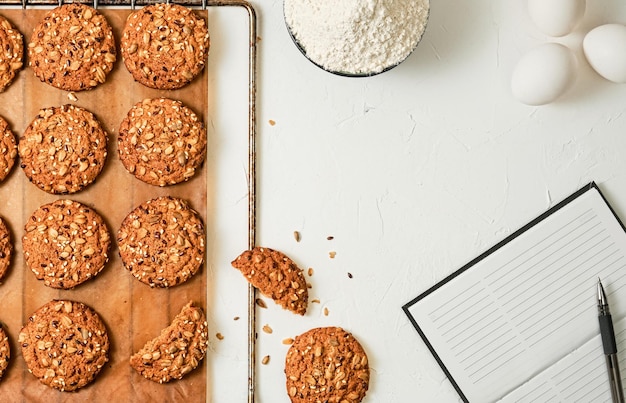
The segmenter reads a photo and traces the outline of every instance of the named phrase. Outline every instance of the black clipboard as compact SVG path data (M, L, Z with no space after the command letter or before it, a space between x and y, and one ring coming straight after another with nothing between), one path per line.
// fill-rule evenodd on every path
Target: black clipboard
M466 264L407 303L402 308L409 320L420 336L461 398L465 402L470 402L464 393L422 329L413 316L410 311L410 307L447 284L449 282L468 270L498 250L504 247L512 241L532 228L570 203L590 190L596 190L608 207L614 217L625 232L626 228L604 196L595 182L590 182L546 211L535 218Z

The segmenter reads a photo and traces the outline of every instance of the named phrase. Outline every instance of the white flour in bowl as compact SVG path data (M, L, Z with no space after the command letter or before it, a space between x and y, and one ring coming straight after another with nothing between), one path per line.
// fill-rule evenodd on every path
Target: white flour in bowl
M284 0L285 20L292 34L310 59L317 64L330 71L352 74L367 74L378 73L403 61L412 51L418 43L425 29L429 11L429 0Z

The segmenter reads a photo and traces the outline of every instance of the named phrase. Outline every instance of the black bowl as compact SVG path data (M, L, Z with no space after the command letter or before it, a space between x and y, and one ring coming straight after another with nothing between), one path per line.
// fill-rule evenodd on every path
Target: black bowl
M381 74L390 70L401 64L403 62L414 52L423 37L430 14L430 6L424 22L424 28L420 36L417 40L412 49L403 59L386 67L381 70L373 72L354 73L343 71L332 70L323 66L308 56L304 48L295 36L286 18L284 8L284 0L283 3L283 16L288 34L297 48L305 58L320 69L338 76L358 78L375 76Z

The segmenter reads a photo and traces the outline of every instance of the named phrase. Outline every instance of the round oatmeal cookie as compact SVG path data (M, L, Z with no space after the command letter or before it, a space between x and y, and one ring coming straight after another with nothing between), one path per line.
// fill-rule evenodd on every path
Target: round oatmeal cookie
M7 335L3 328L2 323L0 323L0 380L1 380L8 366L10 359L10 346Z
M165 98L146 99L134 105L120 125L118 140L118 150L120 159L127 170L141 180L152 185L163 186L176 184L190 179L201 165L205 158L207 139L205 126L193 111L178 101Z
M269 248L261 247L256 247L251 250L247 250L242 253L231 263L233 267L239 270L249 282L253 285L264 295L270 298L285 309L303 316L306 312L308 300L308 288L302 270L296 265L294 261L283 253Z
M210 43L208 28L206 21L189 8L175 4L163 3L146 6L132 13L126 22L121 41L121 53L126 67L136 81L150 88L169 90L181 88L193 80L203 69L207 59Z
M0 283L8 271L11 261L13 249L10 233L3 219L0 216Z
M21 347L23 356L29 371L44 384L53 388L68 392L77 390L92 382L108 360L109 346L109 339L105 325L95 310L82 303L68 300L53 300L44 305L31 315L19 334L18 341Z
M94 115L90 112L80 107L71 105L65 105L61 107L51 107L40 110L39 114L27 128L20 140L18 145L19 155L21 159L21 166L29 180L46 192L54 194L68 194L77 192L93 182L104 167L107 155L107 135Z
M34 30L28 45L29 65L40 80L62 90L71 91L89 90L106 81L107 74L111 71L116 60L116 50L113 32L105 17L92 7L78 3L68 3L50 10Z
M199 271L204 261L205 247L205 235L204 226L201 218L184 200L167 196L163 196L148 201L135 208L123 221L117 235L119 250L124 266L140 281L153 287L171 287L186 281Z
M13 81L18 72L22 69L23 65L24 47L24 42L22 34L4 17L0 15L0 44L1 48L0 55L0 92L3 92Z
M0 183L7 177L15 163L17 155L17 143L14 135L10 129L8 123L0 116Z
M364 397L369 386L369 369L367 355L358 341L349 333L338 327L325 327L312 329L296 337L293 343L287 352L285 364L286 384L287 391L292 403L314 403L318 402L337 403L354 403L361 402Z
M23 252L26 264L31 269L38 279L43 281L46 286L61 289L70 289L96 276L104 267L108 259L108 253L111 242L110 234L102 217L93 209L75 201L69 200L59 200L43 205L32 214L25 225L25 233L22 239Z
M206 318L202 309L194 306L190 301L173 320L171 324L162 330L159 336L147 342L141 350L131 356L130 365L145 378L158 383L165 383L182 378L198 366L206 354L208 343L208 332Z

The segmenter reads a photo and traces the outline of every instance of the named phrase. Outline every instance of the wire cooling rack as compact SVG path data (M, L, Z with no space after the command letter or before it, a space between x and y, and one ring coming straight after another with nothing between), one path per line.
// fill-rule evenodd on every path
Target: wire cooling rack
M248 100L249 106L248 113L249 117L248 128L248 248L252 249L256 242L256 148L255 144L256 134L256 73L257 51L257 21L256 12L253 6L245 0L173 0L166 3L174 3L193 8L204 9L215 7L237 7L245 9L248 15L249 23L249 67L249 87ZM256 350L255 346L256 334L256 289L249 283L248 288L248 403L254 403L255 398L256 370ZM96 7L128 7L132 9L152 4L162 3L165 1L143 0L104 0L82 1L78 2ZM26 8L59 6L67 2L60 0L0 0L0 7L6 6Z
M255 13L252 6L248 2L241 0L226 0L222 1L204 0L176 0L174 1L166 1L166 3L174 3L191 7L196 7L204 9L208 7L221 6L232 6L243 7L251 11L250 15L256 20ZM164 1L148 0L95 0L91 1L72 1L73 2L91 5L96 8L102 6L118 6L134 8L152 4L164 3ZM21 6L25 8L33 6L49 6L62 5L71 1L54 0L1 0L0 5L10 5Z

